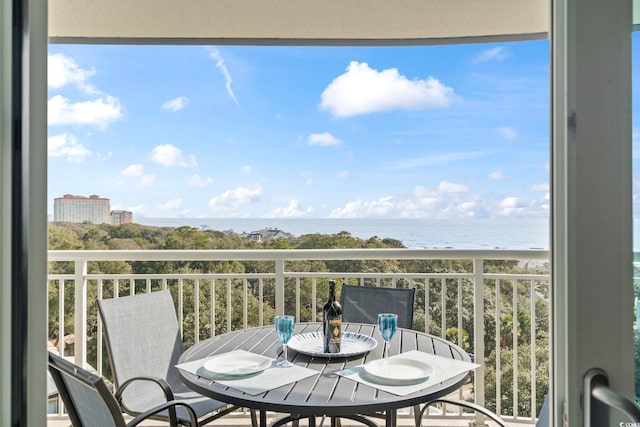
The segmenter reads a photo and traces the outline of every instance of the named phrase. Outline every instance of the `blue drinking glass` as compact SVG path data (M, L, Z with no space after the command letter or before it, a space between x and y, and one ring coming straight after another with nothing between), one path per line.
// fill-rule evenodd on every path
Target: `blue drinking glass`
M276 365L283 367L288 367L294 365L288 361L287 350L287 344L291 337L294 331L295 325L295 320L294 316L286 315L281 316L276 316L274 321L275 325L276 332L280 340L283 344L284 359Z
M382 336L385 341L384 358L388 358L389 348L389 343L398 328L398 315L391 313L382 313L378 315L378 325L380 332Z

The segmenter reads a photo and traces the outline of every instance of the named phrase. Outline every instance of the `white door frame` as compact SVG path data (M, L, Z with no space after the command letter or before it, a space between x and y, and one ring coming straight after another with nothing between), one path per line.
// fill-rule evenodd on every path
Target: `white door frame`
M583 374L592 367L603 368L608 374L612 388L631 397L634 393L632 257L632 166L631 135L631 0L553 0L552 19L552 203L553 309L553 383L554 403L552 407L556 426L583 426L580 400ZM627 419L612 411L610 418L618 423Z

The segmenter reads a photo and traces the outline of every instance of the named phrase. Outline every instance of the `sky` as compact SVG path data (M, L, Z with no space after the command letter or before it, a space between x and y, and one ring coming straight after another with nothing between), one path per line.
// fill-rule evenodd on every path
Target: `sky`
M549 217L550 83L548 40L491 44L403 47L156 46L50 45L48 79L48 211L53 213L53 199L68 194L87 196L94 194L111 199L111 208L131 210L135 217L162 218L450 218Z

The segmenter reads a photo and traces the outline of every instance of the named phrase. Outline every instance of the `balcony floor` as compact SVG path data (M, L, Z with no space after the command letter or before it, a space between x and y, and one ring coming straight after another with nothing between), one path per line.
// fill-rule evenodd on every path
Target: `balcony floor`
M457 420L425 419L422 424L423 427L468 427L470 420L466 419ZM249 417L226 417L223 419L205 425L213 427L227 427L250 426L251 424ZM67 420L49 420L46 427L68 427L72 424ZM399 417L397 427L414 427L413 420L407 417ZM165 427L169 424L156 421L147 421L140 424L140 426L151 427ZM362 427L362 425L354 421L346 420L341 420L342 427ZM521 427L534 426L529 422L510 422L506 424L510 427ZM317 418L316 425L319 427L326 427L330 426L329 419L320 424L321 419ZM490 427L494 427L498 425L491 421L486 421L486 425ZM301 421L299 426L303 427L308 425L305 421ZM278 418L270 417L268 421L270 423ZM382 426L385 423L381 420L377 423Z

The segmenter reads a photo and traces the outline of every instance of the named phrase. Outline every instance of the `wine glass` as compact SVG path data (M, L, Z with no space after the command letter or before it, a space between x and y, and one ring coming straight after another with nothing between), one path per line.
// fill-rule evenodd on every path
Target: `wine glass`
M277 366L284 367L289 367L294 365L288 360L287 351L287 344L291 337L293 333L295 324L295 320L294 316L286 315L280 316L275 316L275 328L279 338L283 344L284 359L276 364Z
M380 332L382 336L385 341L384 358L388 358L389 348L389 343L396 331L398 327L398 315L391 313L382 313L378 315L378 325Z

